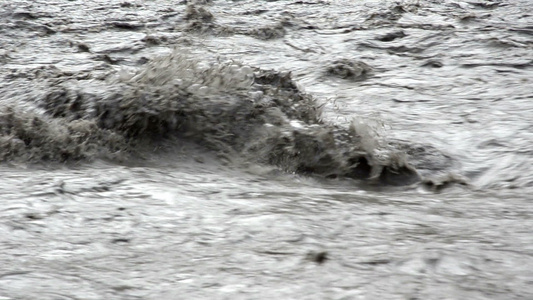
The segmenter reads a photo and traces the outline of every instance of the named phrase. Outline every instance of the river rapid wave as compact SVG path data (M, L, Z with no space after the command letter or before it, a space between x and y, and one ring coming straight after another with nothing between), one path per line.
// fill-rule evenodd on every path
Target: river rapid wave
M289 74L250 67L237 62L197 61L175 49L171 55L154 59L135 72L122 71L98 80L80 80L53 70L44 76L39 74L41 89L23 102L25 106L34 105L34 109L25 111L14 105L6 105L2 110L2 156L4 161L16 160L69 162L73 160L104 158L123 160L143 154L137 152L140 143L153 143L152 148L166 139L185 139L193 141L235 161L237 157L275 165L285 171L319 175L329 178L344 177L372 180L387 184L407 185L420 181L420 175L408 162L407 153L424 170L424 163L442 166L444 172L449 159L443 155L439 156L436 149L431 149L431 161L419 161L427 158L426 149L399 142L389 143L386 148L376 141L374 133L368 125L355 120L347 129L324 121L320 117L321 108L316 99L300 90Z
M399 299L532 299L532 234L533 150L532 12L531 0L367 0L355 1L155 0L33 1L0 1L0 300L39 299Z

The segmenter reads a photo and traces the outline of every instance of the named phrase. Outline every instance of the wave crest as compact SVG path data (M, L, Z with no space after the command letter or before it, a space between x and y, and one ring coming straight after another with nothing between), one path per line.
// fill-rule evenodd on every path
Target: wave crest
M53 83L35 101L46 113L27 115L6 111L1 114L3 160L21 153L34 153L20 156L41 159L82 159L104 153L133 152L134 145L143 142L157 143L169 138L186 138L212 150L264 163L274 164L289 172L295 172L333 177L341 176L362 179L373 179L392 184L409 184L420 180L418 173L398 155L376 155L370 131L362 131L363 125L355 122L350 129L321 121L320 108L315 98L303 92L291 78L290 73L254 68L232 61L213 60L200 62L183 53L176 52L171 55L154 60L135 72L118 72L106 80L83 81L70 79Z

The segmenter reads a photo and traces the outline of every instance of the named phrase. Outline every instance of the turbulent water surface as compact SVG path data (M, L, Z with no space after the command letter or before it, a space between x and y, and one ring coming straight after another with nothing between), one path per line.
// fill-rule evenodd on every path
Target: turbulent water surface
M533 161L533 7L530 0L278 1L0 1L0 299L496 299L533 299L532 165Z

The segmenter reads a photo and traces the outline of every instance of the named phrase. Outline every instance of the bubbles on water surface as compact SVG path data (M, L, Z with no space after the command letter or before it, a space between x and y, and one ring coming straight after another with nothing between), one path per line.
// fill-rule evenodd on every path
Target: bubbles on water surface
M529 206L524 191L529 157L527 83L527 17L513 17L517 1L462 3L430 1L343 1L244 1L204 1L84 2L84 11L76 1L53 6L38 2L23 7L24 0L6 3L4 7L20 7L21 13L3 14L0 38L8 52L0 53L0 88L0 147L4 161L83 161L128 152L132 163L117 167L117 159L92 162L81 168L6 167L2 168L1 253L0 295L13 299L28 298L160 299L185 297L195 299L239 297L347 299L356 298L383 299L491 298L520 299L530 296L528 242ZM344 81L324 75L328 63L342 57L370 64L376 73L359 81L357 66L342 61L334 76L347 76ZM476 162L472 177L489 192L461 186L461 176L425 177L463 169L457 162ZM345 102L332 119L319 115L322 95ZM382 183L407 184L423 180L423 194L409 188L384 187ZM491 138L499 144L468 148L463 158L454 147L481 144ZM242 162L261 177L251 176L233 165ZM480 46L474 39L490 33L504 44L489 38ZM341 126L335 117L350 119L356 115L352 125ZM144 29L153 33L153 38L138 39ZM64 49L63 37L77 41ZM194 2L195 10L187 16L186 7ZM394 130L385 131L383 124L394 124ZM189 49L170 50L176 43ZM455 112L469 111L468 120ZM423 67L435 59L443 63ZM474 14L466 23L459 17ZM79 51L82 42L91 52ZM38 65L58 61L55 67ZM443 188L455 182L459 189ZM368 112L383 111L383 118Z

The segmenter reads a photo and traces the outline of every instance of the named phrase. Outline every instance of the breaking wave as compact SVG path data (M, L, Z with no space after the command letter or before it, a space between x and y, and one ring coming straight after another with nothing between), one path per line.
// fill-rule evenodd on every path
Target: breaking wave
M329 178L344 177L369 180L394 185L412 184L421 180L424 167L438 160L442 165L434 169L445 168L449 160L435 151L401 142L378 143L370 126L355 118L350 127L344 128L321 119L321 107L316 99L302 91L287 73L250 67L237 62L218 59L200 61L176 50L170 55L158 58L133 71L123 70L100 79L85 79L52 72L45 77L43 88L29 96L27 102L33 104L31 109L10 105L4 100L0 109L0 161L62 161L90 160L95 158L126 159L136 155L141 143L163 143L168 139L190 140L210 150L255 162L274 165L288 172L317 175ZM422 161L430 155L431 159L415 167L407 161Z

